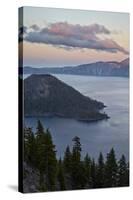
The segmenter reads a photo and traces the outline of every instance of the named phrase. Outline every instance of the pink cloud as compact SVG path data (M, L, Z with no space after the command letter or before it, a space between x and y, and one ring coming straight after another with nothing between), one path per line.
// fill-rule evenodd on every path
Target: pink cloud
M70 49L73 48L81 48L92 49L100 51L105 51L114 53L117 52L121 52L125 54L129 54L128 53L125 49L112 39L106 38L106 35L111 35L111 31L106 28L105 26L97 24L93 24L86 26L82 26L79 24L70 24L66 22L56 22L58 23L53 23L44 28L41 28L36 25L32 25L24 38L24 40L25 40L32 43L42 43L54 45L59 46ZM103 34L105 39L101 39L100 35Z

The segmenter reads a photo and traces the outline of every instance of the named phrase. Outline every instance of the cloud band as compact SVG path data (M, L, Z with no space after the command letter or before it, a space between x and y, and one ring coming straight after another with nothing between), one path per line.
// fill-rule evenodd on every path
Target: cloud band
M78 24L74 25L66 22L59 22L57 23L53 23L46 27L42 28L41 28L35 24L34 24L28 28L25 27L25 30L23 38L25 40L32 43L41 43L54 45L70 49L77 48L83 48L96 50L101 51L105 51L115 53L119 51L125 54L128 54L128 51L126 50L116 42L114 40L110 39L107 37L105 37L106 36L111 34L111 31L106 28L105 26L97 24L94 24L86 26L82 26ZM105 39L102 39L101 35L104 35L104 38Z

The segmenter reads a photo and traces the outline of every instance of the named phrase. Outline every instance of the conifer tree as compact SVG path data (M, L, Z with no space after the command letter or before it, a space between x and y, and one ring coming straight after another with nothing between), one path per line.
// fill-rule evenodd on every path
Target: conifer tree
M80 162L81 154L81 149L82 151L81 147L80 138L76 136L75 136L72 141L74 142L73 149L73 153L74 157L77 162Z
M90 178L91 182L90 180L91 185L90 183L91 187L92 188L96 188L96 164L94 158L91 162L91 173Z
M111 150L107 155L107 157L105 169L105 187L116 187L117 185L118 171L117 160L116 162L115 152L113 148Z
M66 189L65 182L65 178L64 173L63 164L61 158L60 158L58 162L58 177L57 175L60 186L60 190L65 190Z
M45 168L46 182L46 186L50 191L55 190L56 183L57 169L57 163L56 154L55 145L53 143L52 139L51 134L47 128L45 135L45 147L44 154L42 158L45 160Z
M76 136L77 137L74 137L72 141L74 142L72 154L72 169L71 173L72 181L72 188L75 189L80 189L81 187L81 177L79 176L80 172L81 164L81 147L80 138Z
M128 186L129 184L129 177L128 168L128 164L126 163L126 159L124 155L123 154L118 163L119 164L118 169L118 177L119 175L118 181L118 185L121 186Z
M86 188L87 182L86 174L84 162L82 161L81 160L80 165L79 170L80 168L79 173L79 179L80 177L79 185L79 189L83 189Z
M97 170L96 177L96 187L99 188L103 188L104 186L104 180L105 176L104 178L105 172L104 166L105 167L104 163L104 159L102 153L100 152L98 160Z
M44 182L44 173L46 169L46 161L44 157L45 153L45 143L46 139L45 138L45 134L43 126L40 121L41 120L38 120L37 127L37 132L35 133L36 139L36 167L39 171L40 175L40 187L42 191L45 186Z
M45 131L42 124L41 124L40 120L38 120L36 136L36 142L37 150L36 148L37 159L36 166L40 173L40 191L49 190L55 190L55 182L57 170L56 165L57 162L56 157L55 145L53 143L51 135L48 129Z
M85 173L86 180L87 188L91 187L90 186L90 182L91 170L91 159L88 154L89 153L87 153L84 159Z
M127 182L126 180L127 184L126 186L129 186L130 185L129 180L130 182L129 177L130 179L129 175L130 177L129 168L129 161L127 164L127 169L126 178Z
M72 165L72 155L70 149L69 145L68 147L67 145L64 155L64 160L63 161L64 165L64 169L66 173L70 174L71 173Z
M33 133L31 128L25 128L24 131L24 158L26 162L30 165L35 166L36 162L36 145L34 133Z
M39 137L43 135L44 135L45 131L43 126L40 120L39 119L37 123L37 127L36 130L37 128L36 136Z

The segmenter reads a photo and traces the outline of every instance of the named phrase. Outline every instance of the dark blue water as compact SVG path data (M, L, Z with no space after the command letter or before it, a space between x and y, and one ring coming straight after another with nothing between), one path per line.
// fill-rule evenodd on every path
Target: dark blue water
M45 127L50 129L53 137L54 143L56 144L57 154L58 156L62 156L67 145L72 145L72 138L75 136L79 136L81 140L82 146L82 155L85 155L87 152L96 159L98 156L101 150L104 154L108 153L111 148L114 147L118 158L123 154L125 154L128 160L129 154L129 94L129 79L125 78L113 77L95 77L85 76L63 75L54 75L58 78L63 81L72 86L83 94L85 95L103 102L108 107L104 110L111 118L107 121L101 121L94 123L87 123L79 122L73 119L49 118L40 118L40 119ZM31 127L35 130L38 119L34 118L25 118L25 124Z

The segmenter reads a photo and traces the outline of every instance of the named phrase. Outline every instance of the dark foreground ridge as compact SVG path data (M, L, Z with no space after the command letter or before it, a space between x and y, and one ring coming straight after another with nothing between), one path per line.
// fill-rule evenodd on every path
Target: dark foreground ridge
M32 75L26 79L24 81L24 106L25 116L40 117L47 116L51 117L55 116L69 118L73 118L82 121L88 122L92 121L96 121L104 119L107 119L108 117L105 113L101 113L100 110L104 108L106 106L101 102L97 101L83 95L79 92L70 86L61 81L55 77L51 75L46 74L44 75Z
M65 148L64 146L64 155L61 159L57 159L56 154L56 148L53 142L52 136L49 130L43 127L40 121L38 121L37 130L36 132L33 132L31 128L24 128L24 149L23 172L23 192L27 193L30 192L58 191L65 190L88 189L97 188L120 187L129 186L129 164L126 160L126 158L123 154L119 160L116 159L115 150L112 148L106 156L106 160L101 152L96 162L87 151L85 157L81 158L82 150L82 145L79 137L76 136L72 139L73 145L70 149L69 145Z

